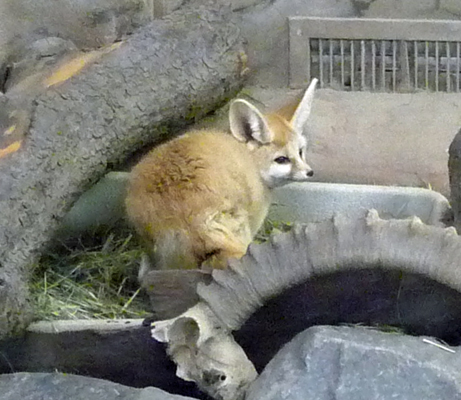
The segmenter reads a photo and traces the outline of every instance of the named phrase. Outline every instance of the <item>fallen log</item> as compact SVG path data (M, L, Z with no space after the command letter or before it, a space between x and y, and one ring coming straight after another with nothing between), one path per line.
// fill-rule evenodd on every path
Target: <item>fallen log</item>
M61 83L52 85L34 101L30 117L31 125L24 139L17 139L0 160L0 339L20 331L30 322L32 314L27 299L28 271L52 236L59 222L79 195L102 176L110 166L119 164L135 151L151 143L161 141L195 119L211 111L231 97L241 88L245 67L239 29L230 21L228 8L219 7L213 2L204 6L194 2L161 20L157 20L137 31L117 48L105 54L70 78L66 76Z

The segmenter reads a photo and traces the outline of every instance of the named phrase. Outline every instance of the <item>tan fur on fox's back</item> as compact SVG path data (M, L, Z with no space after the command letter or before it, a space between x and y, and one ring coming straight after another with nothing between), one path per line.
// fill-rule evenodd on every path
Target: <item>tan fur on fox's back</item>
M144 240L156 268L198 268L203 261L212 267L222 268L228 258L242 256L265 218L271 201L271 189L281 179L291 179L282 176L288 168L294 169L293 180L304 180L311 171L301 156L293 156L302 141L291 122L275 114L264 116L248 102L243 101L235 104L231 122L232 134L215 130L192 131L157 147L144 157L132 171L126 203L128 217ZM279 165L273 158L285 164L283 157L290 158L291 166ZM304 168L305 178L299 178L299 170Z
M175 231L188 237L191 246L189 250L198 262L206 260L207 255L226 247L232 252L231 247L238 253L259 227L266 214L269 203L269 191L264 186L255 167L255 162L246 149L245 144L237 141L229 134L213 131L201 131L189 133L155 149L133 170L129 196L127 200L131 219L141 235L153 242L164 232ZM248 226L239 226L241 219L248 220ZM190 266L195 266L193 260Z

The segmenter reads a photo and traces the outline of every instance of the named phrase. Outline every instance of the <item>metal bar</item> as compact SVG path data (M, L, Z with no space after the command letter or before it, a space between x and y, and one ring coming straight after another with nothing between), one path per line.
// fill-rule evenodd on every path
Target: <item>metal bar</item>
M381 88L384 92L385 91L386 83L386 78L385 73L386 69L385 66L386 62L385 57L386 50L385 49L385 41L383 40L381 40Z
M361 45L361 90L364 90L365 88L365 79L366 65L365 60L366 52L365 41L363 40L362 39L360 43Z
M333 81L333 56L334 58L333 51L333 44L332 40L329 40L329 80L330 86L332 85Z
M438 46L439 42L437 41L435 41L435 91L438 92L439 90L439 44Z
M446 66L446 90L447 92L451 92L451 87L450 64L451 60L450 51L450 43L448 42L446 42L446 55L447 59Z
M429 44L426 40L425 45L425 89L428 90L429 86Z
M460 60L459 55L460 57L460 43L458 42L456 42L456 91L459 92L459 74Z
M397 69L396 60L397 44L395 40L393 40L392 43L392 91L395 92L396 90L396 71Z
M315 66L315 74L319 73L320 87L324 87L338 78L338 63L340 59L341 85L345 89L350 77L350 90L357 90L359 85L363 89L368 86L374 89L378 89L380 80L382 90L399 90L403 82L411 87L429 89L437 91L444 90L448 92L461 92L461 21L447 20L411 20L299 17L289 17L290 47L290 85L296 87L304 87L311 79L312 62L317 62L317 54L311 57L311 43L310 38L314 37L319 44L318 57L319 67ZM146 6L153 6L153 13L157 18L163 14L166 0L146 0ZM404 43L409 41L413 42L413 51L410 44ZM371 48L367 48L367 42L371 42ZM446 77L441 79L440 75L445 73ZM414 60L409 60L414 54ZM419 85L424 78L424 84ZM360 77L357 75L360 68ZM451 77L456 71L456 76Z
M414 41L414 88L417 89L418 89L418 42L416 41Z
M409 41L418 40L433 41L437 40L450 41L457 41L461 36L461 21L451 20L426 20L363 18L330 18L289 16L289 23L296 22L301 22L309 32L315 32L311 37L331 39L368 40L405 40Z
M375 90L376 88L376 45L374 40L371 41L372 61L372 68L371 66L372 74L372 89Z
M400 75L399 90L410 91L411 89L410 64L409 60L408 41L400 41L398 45L399 45L399 62L400 72L399 77Z
M351 40L350 44L351 58L350 73L351 71L351 90L353 91L355 90L355 86L354 79L355 81L354 70L355 66L354 47L354 41Z
M323 43L322 39L318 39L319 53L319 73L320 87L322 88L324 87L323 68Z
M341 88L344 89L345 83L345 66L344 47L344 41L342 38L340 41L341 65Z

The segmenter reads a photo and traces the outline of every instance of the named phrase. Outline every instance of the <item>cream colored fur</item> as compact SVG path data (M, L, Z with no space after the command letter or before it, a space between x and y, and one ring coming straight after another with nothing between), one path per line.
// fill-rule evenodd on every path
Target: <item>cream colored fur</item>
M141 160L131 173L126 204L128 217L145 242L155 268L198 268L203 263L212 268L224 268L227 259L241 257L264 221L271 201L271 188L293 181L300 181L308 179L312 171L305 159L306 140L299 128L305 124L312 102L316 79L308 89L295 114L296 121L289 121L277 114L264 115L250 102L240 99L235 100L230 107L230 121L231 133L214 130L192 131L155 148Z

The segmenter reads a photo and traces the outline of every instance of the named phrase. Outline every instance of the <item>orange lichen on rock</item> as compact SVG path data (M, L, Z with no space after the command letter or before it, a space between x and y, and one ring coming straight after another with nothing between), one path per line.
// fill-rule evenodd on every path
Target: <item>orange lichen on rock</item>
M0 148L0 158L2 158L8 155L17 151L21 147L22 141L23 140L18 140L9 145L5 148Z
M122 42L118 42L111 45L98 50L86 53L82 53L78 55L78 56L64 62L47 77L44 82L45 87L47 88L52 86L63 82L78 74L84 67L94 62L98 59L103 55L108 53L116 49L120 46Z

